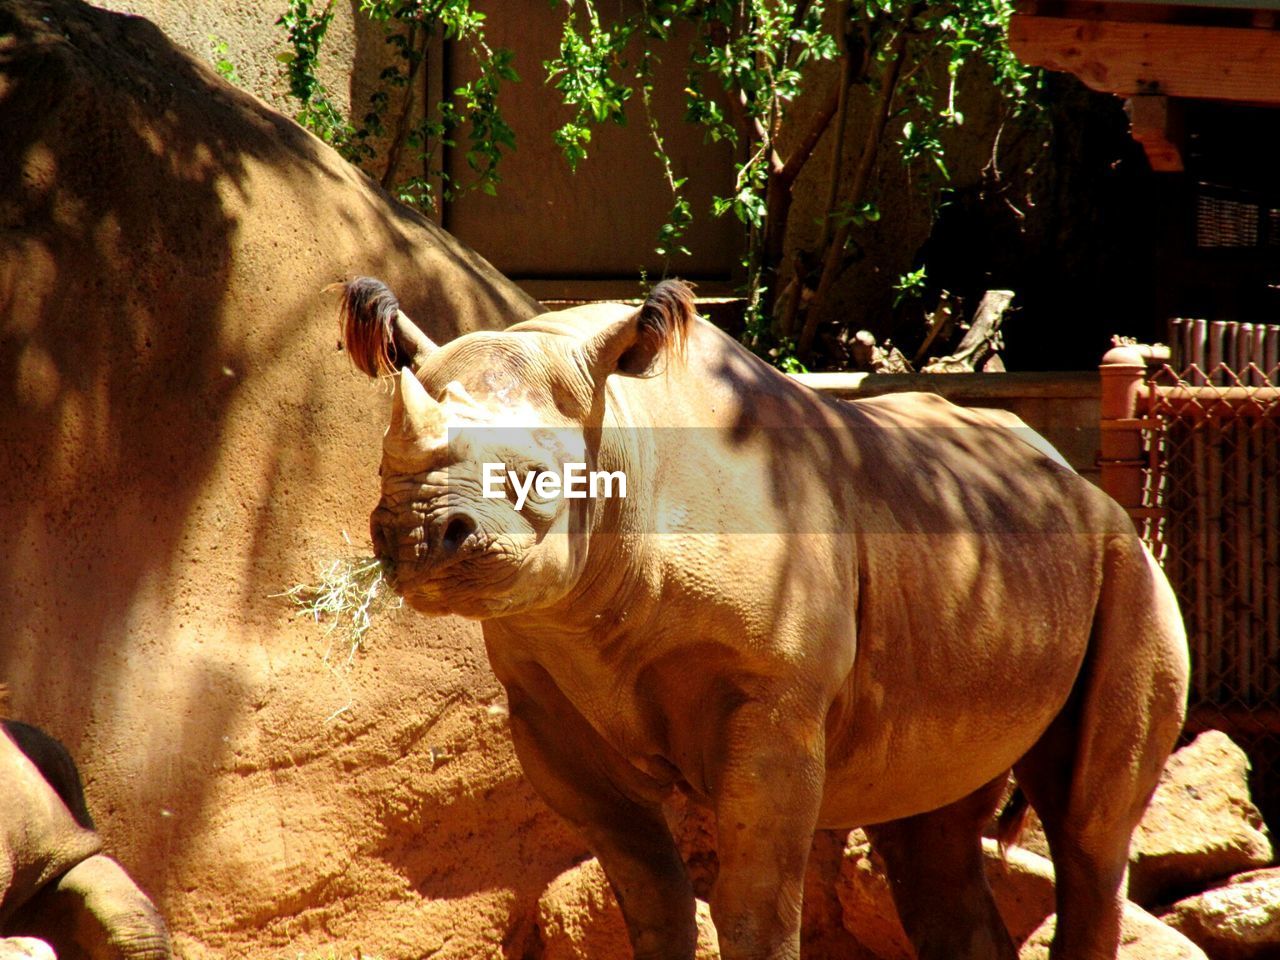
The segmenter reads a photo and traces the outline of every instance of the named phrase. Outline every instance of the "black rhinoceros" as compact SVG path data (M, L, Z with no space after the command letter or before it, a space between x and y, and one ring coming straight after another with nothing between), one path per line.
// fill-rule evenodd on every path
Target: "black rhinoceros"
M1011 769L1045 825L1057 872L1056 960L1114 957L1129 841L1184 720L1188 665L1185 637L1173 592L1118 504L997 420L922 393L849 403L827 400L767 366L695 313L687 286L659 283L643 306L591 305L536 317L501 332L474 332L437 348L412 326L386 289L364 279L346 287L347 328L383 331L351 344L366 372L402 361L383 449L381 499L370 520L376 552L389 563L396 588L417 611L480 619L491 665L509 694L511 732L525 773L549 804L582 831L617 892L637 957L688 960L695 950L694 895L660 808L677 788L715 809L719 866L711 908L725 960L798 958L803 874L813 829L865 825L886 863L902 922L922 958L1015 957L981 869L980 839ZM587 479L625 476L626 496L590 494Z

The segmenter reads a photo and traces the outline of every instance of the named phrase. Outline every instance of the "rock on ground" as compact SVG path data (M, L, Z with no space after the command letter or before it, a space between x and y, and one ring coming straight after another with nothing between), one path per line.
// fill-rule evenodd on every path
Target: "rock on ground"
M624 921L616 898L598 861L591 859L565 872L550 884L538 903L538 930L543 946L542 960L630 960L632 953ZM698 942L696 960L719 960L718 943L707 904L699 899L697 903Z
M1135 904L1126 902L1123 916L1120 946L1117 955L1117 960L1210 960L1200 947ZM1028 939L1019 952L1019 960L1048 960L1050 947L1056 927L1056 914L1046 920Z
M1178 902L1160 919L1199 945L1215 960L1263 960L1280 956L1280 867L1249 872L1232 877L1226 884Z
M1054 889L1054 871L1051 861L1034 853L1011 846L1001 858L996 841L983 839L984 864L987 878L1000 913L1015 944L1021 944L1056 908Z
M849 833L837 883L837 893L842 909L842 921L846 930L871 953L880 960L914 960L915 954L898 918L892 899L883 861L873 850L864 831L859 829Z
M1129 897L1139 904L1150 905L1180 891L1201 889L1212 880L1267 865L1273 862L1273 849L1262 817L1250 799L1248 780L1249 762L1245 752L1220 731L1207 731L1170 757L1149 807L1133 837L1130 859Z
M43 940L30 937L5 937L0 939L0 960L57 960L54 952L50 946Z
M1208 731L1170 757L1151 803L1133 837L1130 854L1129 898L1148 907L1185 892L1198 890L1214 880L1238 872L1263 867L1273 862L1273 847L1261 815L1250 799L1248 756L1221 731ZM1048 858L1049 848L1036 812L1029 811L1017 845Z

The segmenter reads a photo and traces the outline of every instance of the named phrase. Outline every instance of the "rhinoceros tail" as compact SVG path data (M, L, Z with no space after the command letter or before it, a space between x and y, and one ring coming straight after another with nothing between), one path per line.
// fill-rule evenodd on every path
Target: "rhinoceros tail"
M1002 858L1007 848L1015 844L1020 836L1029 808L1028 798L1020 786L1015 784L1013 790L997 818L995 835Z
M684 360L688 330L696 316L696 303L692 287L689 283L676 279L667 279L655 285L641 308L637 334L647 340L646 351L651 357L661 354L672 355Z
M371 377L395 373L407 358L400 357L394 334L393 326L400 307L395 296L385 284L373 278L362 277L337 286L342 294L339 310L341 346L345 348L357 369Z

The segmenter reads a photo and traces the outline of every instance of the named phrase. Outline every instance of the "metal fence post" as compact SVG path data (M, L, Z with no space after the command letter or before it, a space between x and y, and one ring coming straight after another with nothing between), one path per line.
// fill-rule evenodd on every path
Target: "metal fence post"
M1104 355L1100 368L1101 429L1099 466L1101 488L1132 514L1143 506L1143 469L1145 465L1141 432L1143 422L1138 416L1138 399L1146 369L1144 357L1132 347L1115 347Z

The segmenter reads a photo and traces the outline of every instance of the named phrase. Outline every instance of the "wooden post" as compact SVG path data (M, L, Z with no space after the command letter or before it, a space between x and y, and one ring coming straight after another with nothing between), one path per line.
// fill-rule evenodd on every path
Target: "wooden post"
M1130 133L1133 139L1142 145L1153 172L1181 172L1185 169L1181 152L1184 136L1178 102L1165 96L1155 95L1135 95L1126 100L1125 106L1130 120Z
M1142 356L1131 347L1116 347L1107 352L1100 367L1101 385L1101 450L1099 460L1101 488L1132 513L1142 507L1144 459L1141 432L1141 421L1138 417L1138 399L1146 369Z

